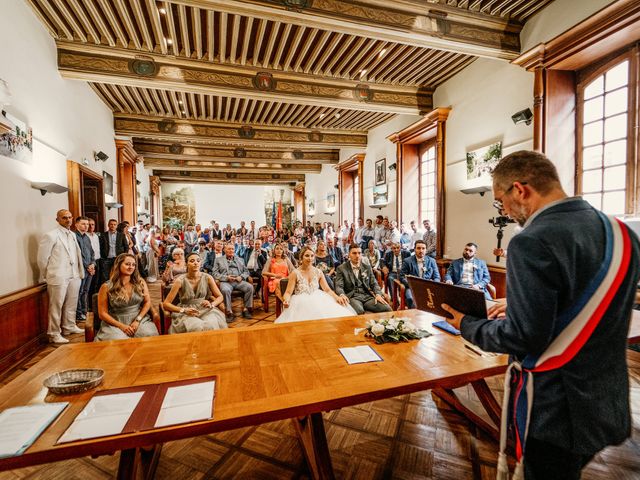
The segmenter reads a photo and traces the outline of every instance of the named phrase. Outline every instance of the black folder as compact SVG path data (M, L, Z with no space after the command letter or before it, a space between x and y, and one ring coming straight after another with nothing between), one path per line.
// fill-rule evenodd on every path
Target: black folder
M446 318L453 318L452 315L441 308L441 304L447 304L460 312L480 318L487 318L486 299L483 291L423 279L413 276L407 276L407 277L417 308Z

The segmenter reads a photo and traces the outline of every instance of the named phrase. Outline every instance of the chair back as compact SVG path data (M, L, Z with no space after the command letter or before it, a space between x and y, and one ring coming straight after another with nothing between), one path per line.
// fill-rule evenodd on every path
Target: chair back
M85 342L93 342L96 334L99 331L101 323L98 312L98 293L92 294L92 325L85 324Z

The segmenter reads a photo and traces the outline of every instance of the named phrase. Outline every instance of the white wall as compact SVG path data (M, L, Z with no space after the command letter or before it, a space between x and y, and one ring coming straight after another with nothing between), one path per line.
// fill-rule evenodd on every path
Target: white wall
M0 64L0 77L8 82L12 95L12 104L4 108L7 112L24 121L33 128L34 142L33 162L29 165L0 156L0 204L2 209L3 227L7 233L0 237L0 249L3 253L5 273L0 279L0 295L39 283L35 260L39 235L56 226L55 215L57 210L68 206L67 194L48 194L43 198L38 191L30 188L30 181L48 181L67 186L66 159L81 162L86 158L91 168L100 173L105 170L116 178L114 136L112 114L86 83L62 79L57 70L54 41L32 12L30 7L23 0L3 0L0 16L0 44L2 48L2 60ZM111 158L106 162L94 163L93 151L104 151ZM108 214L116 216L118 211L112 210Z
M338 220L338 213L337 209L339 206L338 191L335 187L338 183L338 173L333 164L323 164L321 173L317 174L306 174L305 194L306 196L306 218L313 223L318 222L329 222L337 226ZM327 203L326 199L328 194L336 194L336 212L332 214L327 213ZM307 207L312 199L315 204L315 213L310 212ZM350 151L345 153L345 159L351 155ZM357 154L359 149L352 152Z

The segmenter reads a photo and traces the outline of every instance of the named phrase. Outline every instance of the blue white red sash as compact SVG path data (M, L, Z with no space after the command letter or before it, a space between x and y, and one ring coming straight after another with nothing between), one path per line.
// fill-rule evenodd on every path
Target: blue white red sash
M497 479L506 480L509 472L505 453L507 440L507 424L510 419L515 427L517 464L514 474L514 480L523 478L523 462L529 423L533 402L534 390L533 373L549 371L560 368L572 360L589 339L608 309L628 271L631 258L631 243L627 227L619 220L598 212L605 228L605 257L599 270L574 305L559 315L554 339L544 352L538 356L528 355L521 363L513 362L508 368L505 380ZM512 418L508 419L509 405L512 400ZM516 388L511 399L511 388Z

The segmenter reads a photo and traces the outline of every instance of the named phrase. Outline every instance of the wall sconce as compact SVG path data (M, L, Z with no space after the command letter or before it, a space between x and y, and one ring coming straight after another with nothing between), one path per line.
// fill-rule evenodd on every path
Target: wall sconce
M528 108L515 113L511 118L514 124L525 123L526 125L530 125L532 123L533 115L532 111Z
M480 187L476 187L467 189L461 189L460 191L465 194L475 194L479 192L480 196L484 196L484 193L492 190L492 188L488 186L478 186Z
M108 155L101 151L98 152L94 152L94 159L97 163L97 161L101 161L105 162L109 159Z
M118 209L123 207L123 204L121 204L117 202L108 202L104 204L107 208L108 209L114 208Z
M68 188L55 183L39 182L32 182L31 187L40 191L43 197L46 193L63 193L68 191Z
M392 171L396 170L397 166L397 164L395 163L391 164L388 167L389 170Z

